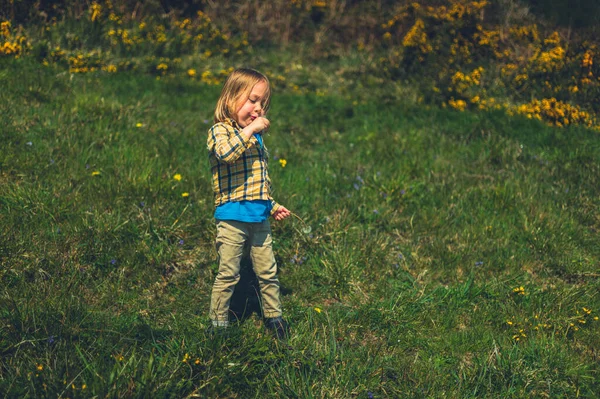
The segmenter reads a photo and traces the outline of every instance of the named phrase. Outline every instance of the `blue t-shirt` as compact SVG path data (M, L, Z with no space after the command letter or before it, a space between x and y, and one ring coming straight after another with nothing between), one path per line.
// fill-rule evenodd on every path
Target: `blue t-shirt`
M220 205L215 209L214 218L220 220L231 220L252 223L259 223L268 219L272 208L271 201L265 200L256 200L252 201L244 200L243 201L229 202Z
M215 209L214 218L220 220L231 220L252 223L259 223L267 220L270 215L272 207L271 201L263 200L256 200L252 201L244 200L243 201L229 202L220 205ZM254 136L258 141L261 148L263 145L262 134L254 134Z

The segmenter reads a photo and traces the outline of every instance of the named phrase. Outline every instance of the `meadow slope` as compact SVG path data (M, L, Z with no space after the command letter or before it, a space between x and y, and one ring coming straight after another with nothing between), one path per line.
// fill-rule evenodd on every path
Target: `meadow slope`
M136 73L69 74L62 69L28 60L0 59L0 341L0 391L7 397L217 397L361 398L444 397L466 398L595 397L599 391L600 299L600 143L597 131L582 127L558 128L501 111L465 112L426 106L409 97L392 99L355 89L348 97L275 90L269 118L273 122L266 138L276 199L298 215L281 223L272 222L286 317L292 322L292 336L285 344L273 340L262 328L251 274L245 272L236 300L237 309L246 309L245 319L226 336L213 338L205 334L210 289L217 267L214 245L213 203L205 144L219 87L176 76L160 78Z

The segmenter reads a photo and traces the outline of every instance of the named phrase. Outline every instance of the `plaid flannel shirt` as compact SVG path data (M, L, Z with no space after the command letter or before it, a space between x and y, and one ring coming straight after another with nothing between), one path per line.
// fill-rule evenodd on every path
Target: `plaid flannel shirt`
M247 200L270 200L272 205L271 215L281 206L271 198L271 184L267 168L268 153L265 147L261 148L256 137L252 136L246 140L241 133L242 128L232 119L227 119L226 121L217 123L209 129L208 134L207 146L212 175L212 184L215 197L215 207L227 202Z

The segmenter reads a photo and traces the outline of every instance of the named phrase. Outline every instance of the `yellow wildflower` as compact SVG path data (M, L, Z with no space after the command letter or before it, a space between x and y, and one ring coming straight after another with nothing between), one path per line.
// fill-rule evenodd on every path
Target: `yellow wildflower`
M136 123L136 127L139 128L143 127L143 124L141 122L137 122L139 123Z
M194 69L188 69L187 73L189 77L194 77L196 74L196 70Z
M45 367L41 364L37 364L36 366L36 370L38 371L42 371L44 368Z
M173 179L177 181L181 181L182 177L181 174L178 173L174 175L173 178Z
M91 6L91 13L90 20L93 22L97 20L101 13L101 5L96 2L93 2Z
M101 175L101 172L99 171L93 171L92 174L92 176L97 176Z
M448 101L448 105L460 111L464 111L465 110L467 105L465 101L460 99L458 100L454 100L453 98L449 100Z
M180 195L184 198L190 197L188 196L191 195L187 192L185 192Z
M523 286L519 286L521 287L514 288L513 291L515 293L518 295L525 295L525 290Z
M323 310L318 307L315 307L314 309L317 313L321 313L322 311Z
M287 160L283 159L280 159L279 162L282 168L285 168L287 164Z

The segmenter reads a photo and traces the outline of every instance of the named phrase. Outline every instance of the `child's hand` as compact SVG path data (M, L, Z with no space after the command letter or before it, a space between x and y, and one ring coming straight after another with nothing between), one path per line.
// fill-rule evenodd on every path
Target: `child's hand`
M279 221L283 220L291 215L291 213L288 209L283 206L280 206L273 214L274 219L278 221Z
M252 131L254 133L258 133L264 131L268 129L270 125L270 121L267 118L259 116L251 122L248 126Z

